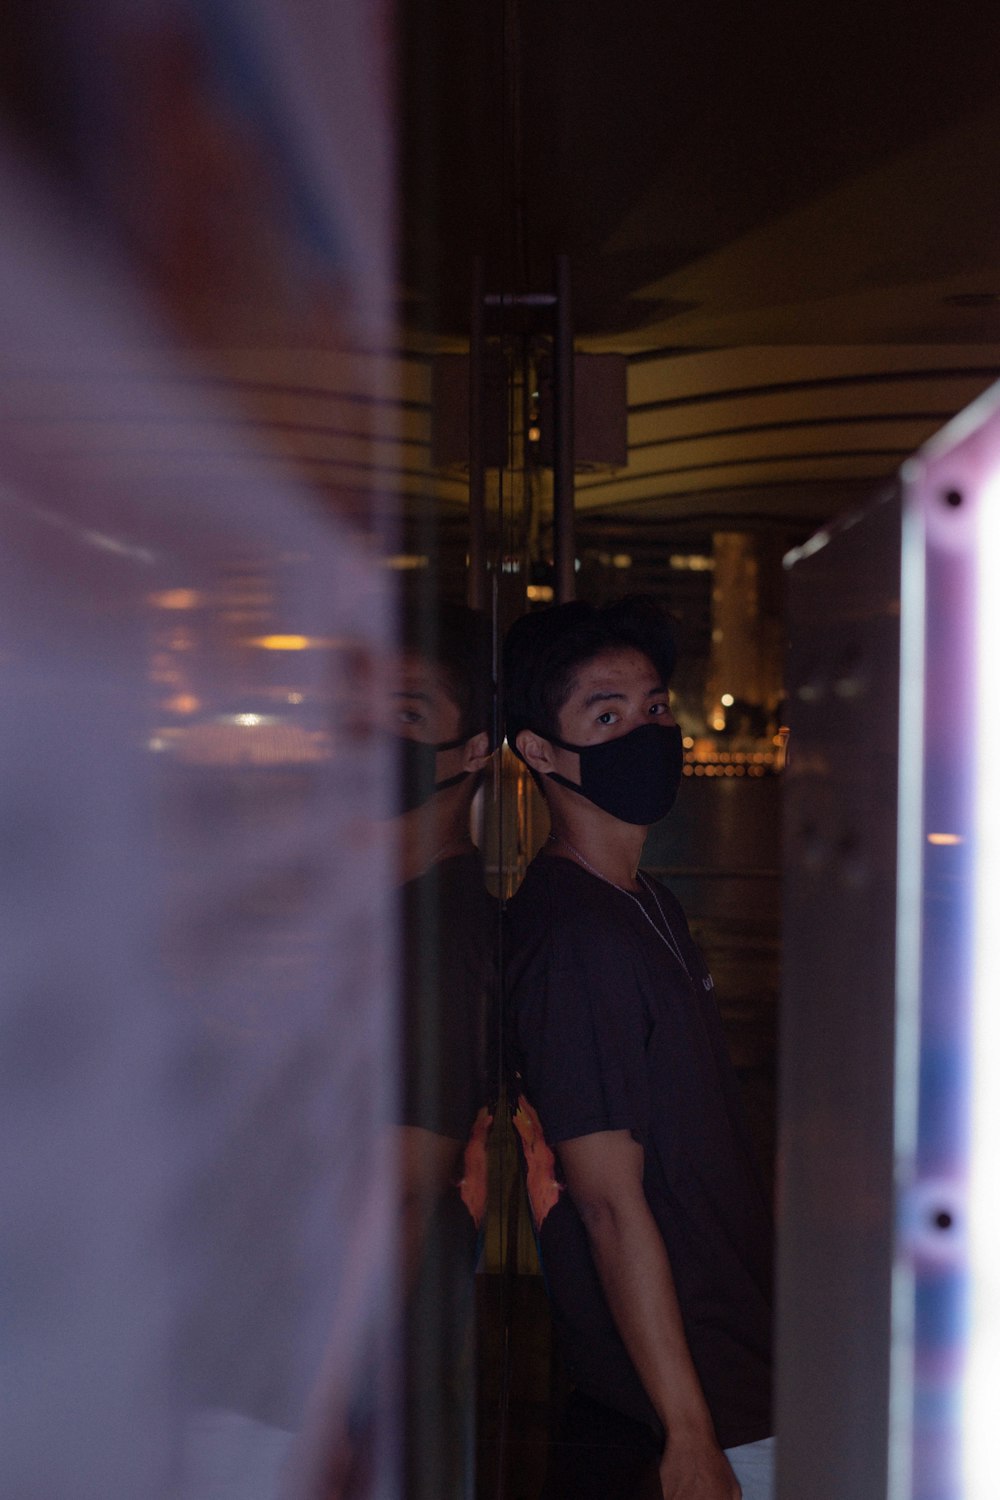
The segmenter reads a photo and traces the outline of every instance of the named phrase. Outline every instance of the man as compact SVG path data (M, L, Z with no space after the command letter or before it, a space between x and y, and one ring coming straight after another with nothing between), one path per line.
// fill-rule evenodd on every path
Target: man
M640 1424L655 1443L663 1500L735 1500L742 1492L747 1500L770 1495L770 1216L746 1130L708 973L676 899L638 870L647 829L669 812L684 769L680 732L671 714L668 688L676 653L669 619L653 601L633 597L602 608L577 602L525 617L512 628L505 649L506 736L543 791L551 821L551 834L510 905L506 963L518 1130L525 1149L529 1190L555 1322L580 1400L593 1403L591 1429L606 1409ZM553 1496L575 1487L549 1484Z
M472 800L492 757L494 714L490 627L483 616L457 603L439 602L430 610L411 602L402 609L400 650L360 683L353 718L390 736L398 770L393 815L379 831L391 840L396 859L400 948L401 1041L398 1106L389 1132L399 1180L400 1283L403 1306L396 1346L381 1357L370 1357L351 1399L352 1411L335 1435L321 1490L324 1500L365 1500L370 1491L369 1458L379 1435L378 1395L399 1380L404 1402L402 1493L406 1500L438 1500L461 1493L471 1465L469 1405L473 1391L473 1277L486 1207L486 1150L496 1095L496 957L499 908L485 887L481 857L471 838Z
M491 1005L496 966L497 906L485 889L481 857L471 838L471 803L492 756L494 718L489 622L466 606L445 602L426 615L408 611L403 620L404 648L383 681L379 724L394 736L401 756L398 813L394 821L401 889L403 1030L402 1087L399 1144L404 1185L404 1281L410 1285L417 1274L428 1218L444 1199L464 1204L462 1219L478 1232L485 1209L485 1125L496 1086L491 1075Z

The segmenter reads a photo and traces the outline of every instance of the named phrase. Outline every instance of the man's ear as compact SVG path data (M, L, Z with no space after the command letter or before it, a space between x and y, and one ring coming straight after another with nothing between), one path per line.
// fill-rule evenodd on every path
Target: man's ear
M484 770L492 758L489 736L485 730L466 740L463 750L463 770L474 774Z
M550 743L532 730L521 730L516 737L515 744L518 751L531 770L544 775L554 769Z

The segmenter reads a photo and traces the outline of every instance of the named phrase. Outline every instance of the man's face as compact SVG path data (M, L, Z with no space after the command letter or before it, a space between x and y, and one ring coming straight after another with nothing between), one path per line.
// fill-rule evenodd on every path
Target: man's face
M462 728L460 708L452 697L449 681L439 666L413 653L402 653L393 657L377 692L374 717L378 727L412 740L435 744L457 740Z
M651 660L641 651L629 647L607 651L579 666L568 699L560 711L558 729L560 738L577 745L594 745L618 738L645 724L652 723L670 726L676 723L669 704L669 693ZM575 767L559 768L573 780L579 781L579 758L571 752L559 751L553 746L554 754L573 760Z

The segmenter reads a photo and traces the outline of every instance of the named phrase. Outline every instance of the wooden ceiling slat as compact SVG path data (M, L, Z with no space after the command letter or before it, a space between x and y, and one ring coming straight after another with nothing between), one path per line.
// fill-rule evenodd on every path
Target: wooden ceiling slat
M885 454L863 453L814 454L806 457L792 456L785 460L772 458L749 463L736 462L713 468L680 471L658 477L644 476L636 482L595 490L577 489L577 503L580 510L621 504L640 505L675 494L692 495L702 493L708 496L724 489L731 495L745 486L759 490L771 484L809 483L819 480L865 480L875 484L893 475L910 450Z
M630 412L628 429L630 446L661 438L688 437L743 427L761 426L775 422L877 415L885 417L923 415L943 422L974 399L990 384L986 374L972 376L947 376L938 381L909 380L905 376L880 385L876 392L867 385L792 387L773 392L682 405L669 408Z
M865 454L906 456L933 434L941 424L937 420L913 421L904 418L873 425L848 421L834 429L826 425L791 426L697 439L678 440L666 445L649 445L630 453L629 467L610 476L579 476L576 487L579 493L620 492L622 486L644 483L657 476L741 464L750 464Z
M630 361L628 375L629 410L653 403L721 399L812 383L852 382L874 377L879 381L903 377L917 380L932 372L947 378L953 372L972 378L980 374L985 385L1000 371L1000 345L795 345L788 344L724 348L644 362Z
M632 465L632 454L638 458L645 450L665 449L691 441L739 438L760 434L794 433L806 429L826 430L835 436L838 430L906 423L928 426L931 432L950 419L950 411L943 409L932 412L872 413L803 418L791 418L781 421L761 422L732 427L709 427L705 430L654 438L641 442L631 441L628 446L630 469Z

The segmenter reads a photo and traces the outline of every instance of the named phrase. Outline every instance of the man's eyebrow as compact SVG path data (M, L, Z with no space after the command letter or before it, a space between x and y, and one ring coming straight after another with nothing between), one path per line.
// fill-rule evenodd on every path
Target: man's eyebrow
M595 691L586 698L584 707L589 707L599 702L624 700L626 695L622 692L610 691Z
M390 697L396 699L403 699L416 700L425 703L430 704L432 699L430 694L419 690L403 689L390 690Z
M591 694L585 699L584 706L588 708L598 702L623 700L626 696L623 692L598 690ZM647 699L670 691L666 685L660 685L650 689L647 694Z

